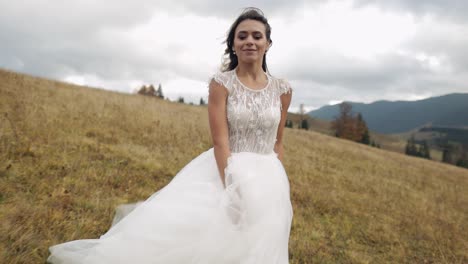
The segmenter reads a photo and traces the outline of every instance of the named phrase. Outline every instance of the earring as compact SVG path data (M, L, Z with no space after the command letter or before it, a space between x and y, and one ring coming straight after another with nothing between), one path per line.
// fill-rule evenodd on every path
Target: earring
M233 49L233 54L236 55L236 53Z

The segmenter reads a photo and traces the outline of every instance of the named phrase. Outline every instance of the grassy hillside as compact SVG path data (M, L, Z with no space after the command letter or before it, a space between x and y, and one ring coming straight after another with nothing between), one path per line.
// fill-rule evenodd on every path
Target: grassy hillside
M331 128L331 122L314 118L309 115L303 115L301 118L301 115L296 113L288 113L288 117L287 118L293 122L293 128L299 128L303 118L307 119L307 121L309 125L309 130L310 130L328 135L333 135L334 133Z
M118 204L142 200L167 184L182 167L203 151L211 147L206 108L179 104L141 96L123 94L60 83L0 70L0 263L44 263L51 245L71 240L85 238L97 238L109 228L115 208ZM366 146L310 131L285 129L285 167L289 175L294 214L290 243L290 263L468 263L468 170Z
M408 139L399 135L382 134L370 131L370 136L372 141L376 142L382 149L396 152L401 153L405 153L406 141ZM336 133L334 131L331 127L331 121L322 120L305 114L303 118L306 118L309 124L309 130L332 136ZM287 118L293 122L293 127L298 128L301 121L301 114L289 113ZM440 161L442 157L438 158L436 154L436 158L432 160ZM437 152L436 150L431 150L431 155Z

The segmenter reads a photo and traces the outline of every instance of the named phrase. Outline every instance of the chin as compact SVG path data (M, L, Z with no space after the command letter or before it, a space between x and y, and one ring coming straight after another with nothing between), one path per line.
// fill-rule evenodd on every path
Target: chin
M242 61L244 63L249 63L247 64L259 62L259 57L258 59L255 55L255 57L250 57L244 58L239 61Z

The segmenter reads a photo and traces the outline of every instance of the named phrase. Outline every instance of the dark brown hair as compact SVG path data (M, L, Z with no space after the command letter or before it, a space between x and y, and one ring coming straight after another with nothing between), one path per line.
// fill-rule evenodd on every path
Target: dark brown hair
M238 25L243 21L249 19L259 21L265 25L265 32L267 40L271 47L272 42L271 37L271 27L268 22L262 11L257 8L252 7L244 9L241 14L234 22L231 26L226 39L223 43L226 43L227 46L224 53L225 57L224 59L222 71L228 71L232 70L236 68L238 64L238 59L233 50L235 36L235 32ZM262 67L263 71L267 72L268 70L266 60L266 52L263 57Z

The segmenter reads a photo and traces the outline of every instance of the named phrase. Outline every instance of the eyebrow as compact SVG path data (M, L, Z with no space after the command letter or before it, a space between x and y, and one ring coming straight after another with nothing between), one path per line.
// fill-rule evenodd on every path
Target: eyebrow
M238 34L243 33L248 33L248 31L244 30L240 31L239 30ZM252 31L252 33L255 33L253 34L257 33L264 34L260 31Z

